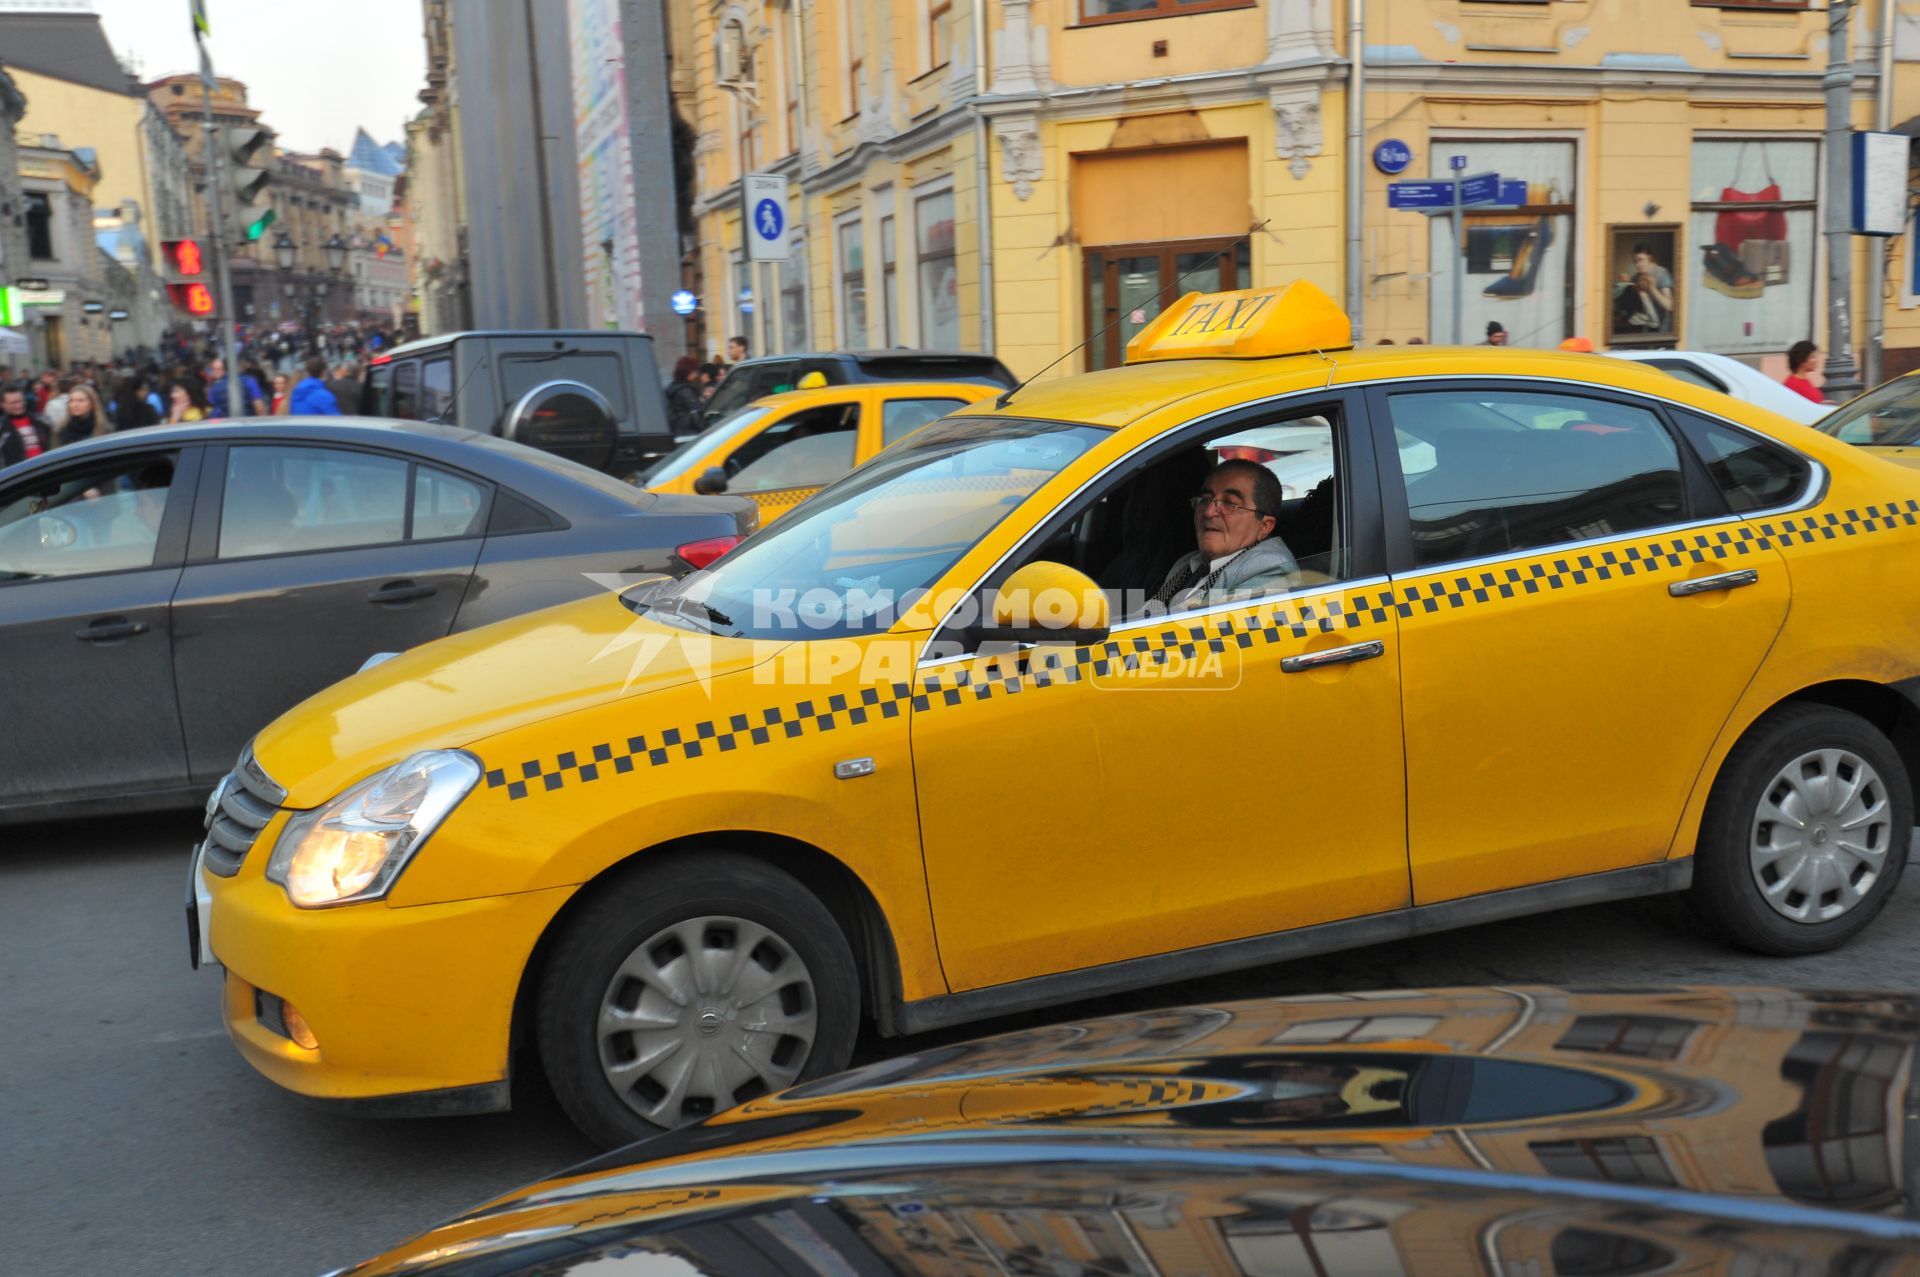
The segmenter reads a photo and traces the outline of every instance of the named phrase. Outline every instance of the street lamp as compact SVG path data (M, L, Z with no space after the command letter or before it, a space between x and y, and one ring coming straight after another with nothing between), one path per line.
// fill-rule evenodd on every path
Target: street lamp
M348 250L348 244L336 233L323 245L329 270L337 274L343 270Z
M296 244L288 233L284 231L279 234L274 243L274 249L279 267L284 271L290 271L294 267L295 261Z

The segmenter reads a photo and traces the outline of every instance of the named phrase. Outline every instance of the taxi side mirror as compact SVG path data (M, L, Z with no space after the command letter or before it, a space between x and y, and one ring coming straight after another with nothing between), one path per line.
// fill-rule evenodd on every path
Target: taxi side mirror
M1030 643L1068 643L1081 645L1105 640L1110 632L1110 609L1107 596L1091 577L1065 564L1041 559L1018 568L996 591L991 602L991 625L985 636L994 639Z
M716 495L725 493L728 488L728 475L722 468L716 466L708 468L695 479L694 490L698 495Z

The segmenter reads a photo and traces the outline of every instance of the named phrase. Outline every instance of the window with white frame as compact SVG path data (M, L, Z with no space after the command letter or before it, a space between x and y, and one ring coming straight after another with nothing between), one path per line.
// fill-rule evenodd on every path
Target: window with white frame
M916 196L914 203L919 344L927 348L958 348L961 344L955 242L955 196L950 188Z
M843 345L854 347L867 345L868 339L867 294L864 254L864 223L862 214L857 212L836 224L837 254L839 268L841 339Z

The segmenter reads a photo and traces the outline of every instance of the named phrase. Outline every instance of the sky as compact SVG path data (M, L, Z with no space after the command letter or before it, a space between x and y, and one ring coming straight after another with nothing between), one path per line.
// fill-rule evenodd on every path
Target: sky
M404 140L404 124L422 108L417 96L426 83L422 5L416 0L326 0L325 4L277 0L206 0L216 74L245 82L250 102L286 150L310 153L329 146L346 155L357 127L365 127L378 144ZM144 80L198 69L187 0L90 0L123 63L132 55Z

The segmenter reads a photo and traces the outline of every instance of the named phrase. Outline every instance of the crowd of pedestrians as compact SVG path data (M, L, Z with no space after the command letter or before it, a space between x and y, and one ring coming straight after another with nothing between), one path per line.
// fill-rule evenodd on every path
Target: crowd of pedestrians
M318 334L309 354L277 332L240 345L239 405L229 404L235 387L224 360L208 341L179 332L160 351L142 350L115 364L79 363L62 370L0 366L0 468L102 434L159 425L246 416L305 415L356 415L362 409L362 358L393 344L390 335L349 326Z

